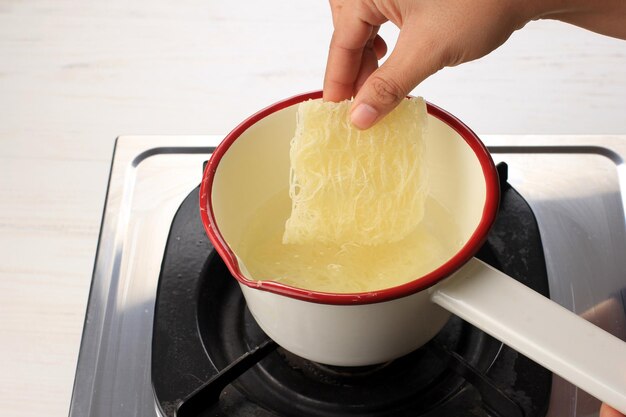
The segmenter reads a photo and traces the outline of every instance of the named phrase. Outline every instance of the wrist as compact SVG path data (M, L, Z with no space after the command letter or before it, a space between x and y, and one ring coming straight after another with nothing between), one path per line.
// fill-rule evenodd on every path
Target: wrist
M529 20L550 19L561 21L567 23L598 33L617 38L626 40L626 1L621 0L530 0L527 2L522 1L524 8Z
M521 0L516 3L518 3L522 17L528 22L535 20L546 19L553 19L566 14L575 13L583 9L586 2L583 0Z

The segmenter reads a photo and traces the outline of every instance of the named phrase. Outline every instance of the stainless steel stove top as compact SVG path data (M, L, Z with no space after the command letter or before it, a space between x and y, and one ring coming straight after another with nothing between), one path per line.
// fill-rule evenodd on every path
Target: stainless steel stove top
M139 416L160 416L151 381L151 337L156 290L164 248L174 214L184 198L200 182L202 165L223 136L125 136L118 139L115 151L70 411L70 417ZM496 161L506 161L509 167L509 181L528 201L537 217L546 256L551 298L557 302L624 340L626 336L626 180L626 136L483 136ZM598 415L599 402L555 375L548 417L577 417Z

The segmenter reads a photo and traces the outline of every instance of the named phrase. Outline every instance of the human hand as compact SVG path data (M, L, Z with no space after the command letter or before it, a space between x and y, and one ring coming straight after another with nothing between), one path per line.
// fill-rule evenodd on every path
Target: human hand
M405 0L330 0L333 18L334 30L329 52L324 83L324 100L339 101L354 97L351 113L352 124L362 129L368 128L389 112L419 83L442 68L456 65L482 57L503 44L515 30L524 26L528 21L540 18L557 19L611 36L626 38L626 0L605 0L601 2L590 0ZM378 61L386 52L386 44L377 34L380 25L389 21L401 29L395 48L385 63L378 69Z
M522 27L528 20L521 1L479 0L444 0L440 1L408 0L377 1L371 0L331 0L334 27L334 31L330 47L324 84L324 100L338 101L355 97L351 114L352 124L363 129L369 127L389 112L420 82L443 67L455 65L482 57L502 44L514 30ZM386 53L386 44L377 34L378 28L387 21L391 21L401 29L395 48L385 63L378 69L378 60Z
M606 404L602 404L600 411L599 417L625 417L625 415L612 408Z

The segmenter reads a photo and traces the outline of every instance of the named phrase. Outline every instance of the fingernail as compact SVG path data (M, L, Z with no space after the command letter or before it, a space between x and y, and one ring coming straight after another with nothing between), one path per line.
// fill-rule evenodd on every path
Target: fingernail
M350 114L352 124L361 129L366 129L372 126L376 120L378 116L378 111L370 105L364 103L360 103Z

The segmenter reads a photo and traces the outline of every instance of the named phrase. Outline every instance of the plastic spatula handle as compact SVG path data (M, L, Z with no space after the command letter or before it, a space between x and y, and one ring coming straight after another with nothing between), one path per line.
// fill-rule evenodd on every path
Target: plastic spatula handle
M462 269L432 289L432 301L500 340L509 346L621 412L626 414L626 343L481 261L473 258Z

